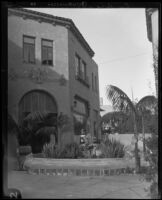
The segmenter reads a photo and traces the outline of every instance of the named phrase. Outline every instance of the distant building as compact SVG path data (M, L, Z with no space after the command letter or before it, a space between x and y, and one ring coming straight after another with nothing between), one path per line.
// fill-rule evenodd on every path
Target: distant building
M152 42L153 52L154 57L156 57L156 61L157 63L158 54L158 50L159 34L159 13L158 8L148 8L145 10L146 16L147 33L147 34L149 41ZM156 62L156 66L154 66L155 81L156 91L156 96L158 96L158 65Z
M9 8L8 11L8 111L17 121L21 121L30 113L36 111L49 111L57 116L61 113L66 114L70 119L72 123L72 128L64 134L63 142L68 143L74 141L79 142L80 133L84 130L92 135L100 137L98 129L100 109L99 100L99 90L98 67L93 59L94 53L71 19L63 18L21 8Z

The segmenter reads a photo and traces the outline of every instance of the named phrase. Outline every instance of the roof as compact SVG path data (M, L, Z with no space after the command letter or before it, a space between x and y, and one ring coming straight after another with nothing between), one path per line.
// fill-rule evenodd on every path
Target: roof
M151 17L152 13L156 10L158 9L156 8L146 8L145 10L146 20L147 32L147 36L150 42L152 42L152 30Z
M17 16L23 17L24 19L27 18L33 19L38 21L41 22L45 22L50 23L54 25L59 25L64 26L68 29L72 31L73 33L77 38L80 42L81 44L86 50L91 57L95 56L94 55L94 51L91 48L87 42L84 38L83 36L75 25L73 21L71 19L55 16L48 14L43 13L36 11L26 9L22 8L8 8L9 14L13 14Z

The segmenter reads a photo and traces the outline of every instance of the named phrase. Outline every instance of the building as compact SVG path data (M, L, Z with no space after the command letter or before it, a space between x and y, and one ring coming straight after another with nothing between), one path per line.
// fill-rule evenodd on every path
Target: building
M93 61L94 52L84 38L71 19L63 18L21 8L9 8L8 11L8 111L14 118L18 122L30 113L36 111L46 111L54 114L57 116L62 113L68 116L72 125L70 129L66 130L66 134L63 134L62 141L64 143L68 143L74 141L79 142L80 135L83 130L90 133L93 136L100 137L100 131L98 131L100 109L99 100L99 90L98 67L94 60Z
M156 96L158 96L158 50L159 34L159 13L158 8L148 8L145 10L146 16L147 33L148 39L151 43L152 42L153 51L154 61L154 66L155 82L156 92Z

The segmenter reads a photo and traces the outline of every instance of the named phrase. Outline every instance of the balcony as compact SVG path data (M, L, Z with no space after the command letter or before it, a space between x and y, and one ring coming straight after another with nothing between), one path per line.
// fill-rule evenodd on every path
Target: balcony
M89 88L90 87L89 83L89 79L87 75L86 78L83 73L84 72L78 72L80 73L76 74L76 80L78 80L79 81L87 87Z

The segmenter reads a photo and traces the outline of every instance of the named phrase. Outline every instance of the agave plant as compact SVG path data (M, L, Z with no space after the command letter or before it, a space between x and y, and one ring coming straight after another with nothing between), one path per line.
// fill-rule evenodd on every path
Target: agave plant
M124 157L125 153L125 146L121 143L119 142L121 141L118 141L112 138L110 138L112 139L108 138L100 144L98 145L97 149L100 149L101 151L101 155L102 153L101 157L108 158L120 158Z

